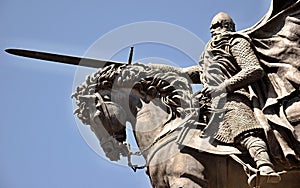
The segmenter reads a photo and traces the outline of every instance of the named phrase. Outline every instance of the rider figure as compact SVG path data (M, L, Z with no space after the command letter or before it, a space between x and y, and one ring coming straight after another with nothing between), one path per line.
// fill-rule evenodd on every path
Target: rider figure
M264 72L255 53L254 49L246 36L235 32L235 24L229 15L221 12L214 17L211 23L210 30L212 36L200 58L200 62L201 82L204 87L201 92L204 96L210 97L212 102L212 107L225 109L221 120L219 115L211 116L217 120L211 120L209 127L213 127L214 131L214 138L220 142L226 144L230 144L248 150L250 155L256 163L256 165L262 176L267 177L275 177L275 182L281 179L274 169L268 153L268 148L264 140L263 129L255 117L253 112L253 108L251 104L249 85L259 80L264 76Z

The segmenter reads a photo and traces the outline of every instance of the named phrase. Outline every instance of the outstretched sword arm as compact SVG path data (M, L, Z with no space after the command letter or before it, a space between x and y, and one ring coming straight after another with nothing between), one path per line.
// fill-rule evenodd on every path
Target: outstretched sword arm
M45 52L36 51L23 49L6 49L5 51L8 53L15 55L20 56L37 59L50 61L67 64L79 66L95 68L99 68L111 65L111 64L115 64L116 66L120 66L126 64L125 62L119 62L104 60L95 59L83 57L70 56L68 55L56 54Z

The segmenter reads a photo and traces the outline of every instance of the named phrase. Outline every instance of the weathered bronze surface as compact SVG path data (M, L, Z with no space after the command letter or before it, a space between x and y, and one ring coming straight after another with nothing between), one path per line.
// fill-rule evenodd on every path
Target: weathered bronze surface
M270 10L254 27L236 33L234 20L225 13L219 13L212 20L210 28L212 36L200 58L199 66L180 68L163 65L153 65L131 64L131 57L128 64L109 62L98 60L86 60L90 63L82 66L99 67L93 63L101 63L102 68L86 79L77 89L73 95L78 106L75 113L82 122L90 127L99 140L100 145L108 158L113 161L119 160L121 156L128 157L128 165L135 170L144 167L134 166L130 159L132 155L141 154L146 160L145 168L153 187L211 187L215 188L248 187L300 187L300 73L299 69L300 65L300 0L273 0ZM9 49L7 52L24 56L78 65L81 58L54 54ZM134 135L140 149L140 153L133 153L126 142L126 121L132 124ZM200 91L193 94L191 83L201 83L205 87Z
M75 112L82 122L89 125L99 139L101 145L107 157L113 160L118 160L122 156L131 156L130 150L125 142L126 136L124 125L127 120L132 124L136 140L144 157L147 161L146 168L153 187L294 187L299 187L300 183L300 107L299 87L300 81L299 63L300 43L300 1L273 1L272 7L263 19L256 25L245 31L235 32L235 25L230 16L224 13L220 13L213 19L210 27L212 36L201 56L199 66L182 69L163 65L145 65L137 64L118 67L113 65L100 69L77 88L74 96L79 107ZM193 82L203 84L204 88L194 95L190 87Z

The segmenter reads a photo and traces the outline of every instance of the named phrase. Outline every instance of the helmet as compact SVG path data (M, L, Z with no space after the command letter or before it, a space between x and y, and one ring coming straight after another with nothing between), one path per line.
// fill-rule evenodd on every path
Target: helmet
M210 27L211 30L215 29L219 27L224 28L226 28L227 31L235 31L235 25L231 17L227 14L223 12L218 13L213 19L212 19Z

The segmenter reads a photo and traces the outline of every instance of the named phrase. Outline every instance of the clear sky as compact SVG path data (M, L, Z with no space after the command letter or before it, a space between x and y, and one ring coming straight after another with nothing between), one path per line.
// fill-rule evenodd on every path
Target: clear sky
M74 66L58 64L8 55L4 50L12 47L23 48L81 56L89 54L98 58L107 58L109 53L105 49L108 45L104 42L97 55L95 49L92 54L87 52L95 41L121 26L138 22L151 21L165 22L185 28L206 43L210 38L209 27L212 16L221 11L229 13L235 21L238 30L252 26L267 12L271 0L244 0L240 1L232 0L197 0L181 1L177 0L169 1L154 0L150 1L133 0L121 1L111 0L107 1L85 0L72 1L68 0L53 0L49 1L33 0L0 0L0 84L1 88L0 101L1 105L0 142L0 188L54 188L67 187L78 188L87 187L91 188L108 187L129 187L133 188L150 187L148 178L143 170L135 173L128 167L111 163L98 155L85 141L81 135L72 112L73 110L72 101L70 97L73 91L73 83L78 75ZM161 58L183 68L196 62L185 62L185 58L173 50L157 45L145 45L136 45L134 60L141 60L150 57ZM111 59L121 61L127 61L128 49L122 49ZM141 35L141 33L132 32L123 37L129 40ZM181 36L176 36L176 32L169 32L174 41L181 40ZM147 29L146 33L151 33L157 31L156 27ZM124 40L113 38L111 42L118 42Z

